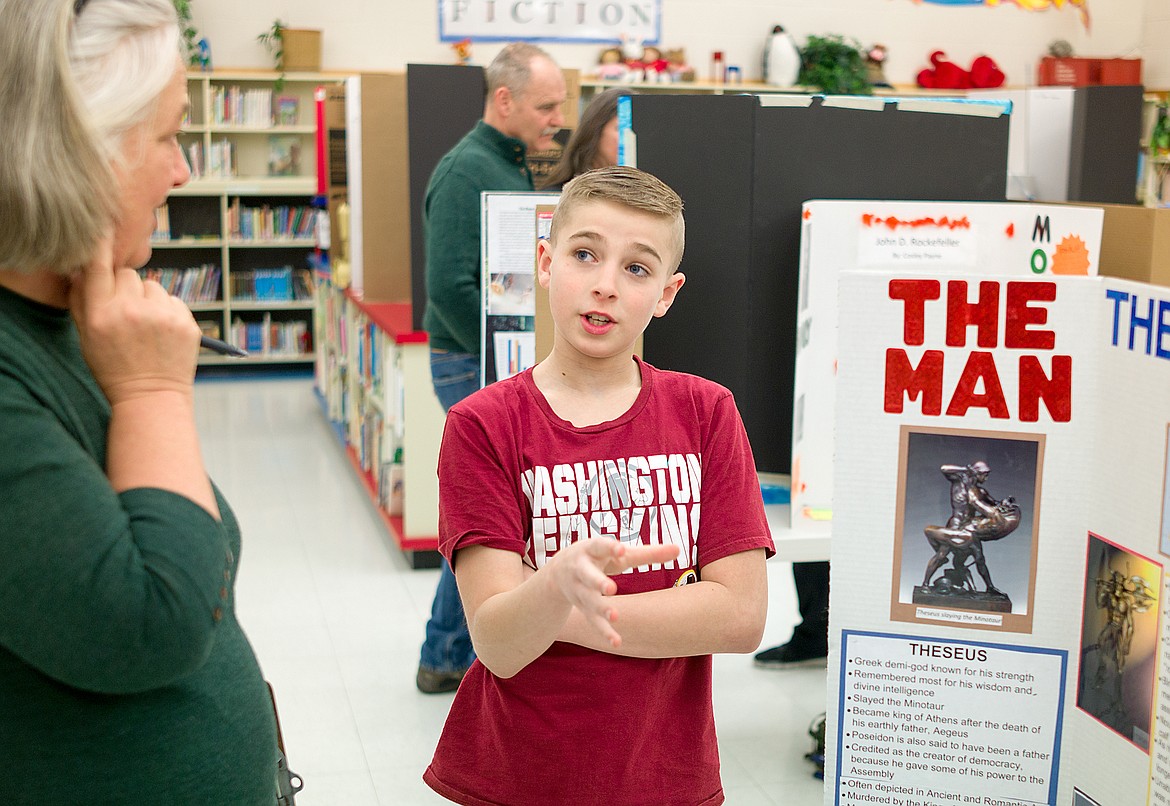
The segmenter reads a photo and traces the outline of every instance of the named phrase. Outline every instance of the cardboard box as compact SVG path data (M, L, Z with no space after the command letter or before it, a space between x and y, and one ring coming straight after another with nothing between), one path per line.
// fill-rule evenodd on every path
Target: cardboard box
M1113 59L1100 59L1100 68L1099 83L1103 85L1141 85L1142 60L1138 58L1127 59L1115 58Z
M321 70L322 34L321 30L282 28L282 46L281 69L285 71L296 71L317 72Z
M1038 85L1080 86L1098 83L1099 73L1099 66L1095 59L1072 57L1062 58L1047 56L1041 59L1038 70Z
M1102 233L1099 274L1165 286L1170 286L1170 208L1148 208L1136 205L1098 204L1105 212Z
M1042 58L1038 68L1038 85L1080 86L1093 85L1130 85L1141 84L1141 59L1069 57L1063 58L1048 56Z
M350 208L348 250L352 291L361 298L382 302L403 302L411 299L410 252L411 248L406 120L406 89L404 73L362 73L326 88L326 126L328 130L330 220L335 251L346 235L337 217L338 205L346 200Z

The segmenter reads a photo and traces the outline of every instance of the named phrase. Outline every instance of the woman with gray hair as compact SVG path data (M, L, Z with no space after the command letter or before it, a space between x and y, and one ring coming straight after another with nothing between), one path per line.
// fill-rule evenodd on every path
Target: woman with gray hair
M239 525L204 469L194 419L192 388L201 332L184 304L135 272L149 258L155 208L190 177L177 141L188 102L175 12L170 0L0 0L0 350L0 744L0 803L166 803L271 804L276 801L276 728L269 695L252 650L235 617L233 591L239 552Z

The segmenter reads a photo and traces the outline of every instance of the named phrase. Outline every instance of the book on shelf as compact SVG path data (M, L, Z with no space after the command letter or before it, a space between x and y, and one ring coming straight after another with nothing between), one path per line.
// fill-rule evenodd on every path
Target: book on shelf
M297 125L299 118L299 100L296 96L282 95L276 99L275 117L274 121L276 125L285 126L292 126Z
M155 228L151 236L152 242L162 242L169 241L171 237L168 206L164 204L155 209Z
M257 320L245 320L241 317L236 317L233 321L231 331L231 339L233 343L241 346L250 353L270 357L306 355L312 351L311 335L308 322L303 320L274 321L268 312Z
M219 267L213 264L205 264L197 267L185 268L151 267L139 269L139 274L143 279L157 282L173 296L180 298L183 302L189 304L217 302L220 298L219 292L221 271Z
M253 291L255 299L259 301L290 301L292 297L291 267L286 266L278 269L258 269L253 272Z
M313 299L315 290L313 274L309 269L294 271L293 278L293 299L299 301L307 301Z
M302 294L301 290L309 281L302 275L308 275L308 270L294 271L290 265L276 268L264 268L232 272L232 296L237 302L254 302L307 300L311 298L311 293Z
M202 178L204 171L204 163L202 141L196 141L187 145L182 151L192 179L198 179Z
M204 319L197 319L197 323L202 334L200 335L216 339L221 339L221 326L218 320Z
M236 157L236 145L226 138L212 143L208 154L206 175L219 178L230 178L236 175L237 170Z
M299 137L295 135L269 135L268 176L295 176L300 174L302 145Z
M305 205L290 206L286 205L250 207L242 204L239 198L234 198L228 207L229 231L233 238L242 240L305 239L314 238L317 210Z
M272 90L260 88L245 90L238 86L215 86L212 105L215 124L264 128L271 127L273 120Z

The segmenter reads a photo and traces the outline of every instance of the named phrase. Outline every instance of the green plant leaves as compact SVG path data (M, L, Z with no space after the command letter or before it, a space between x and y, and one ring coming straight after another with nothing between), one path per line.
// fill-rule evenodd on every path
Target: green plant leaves
M859 42L834 34L822 36L810 35L801 51L802 64L798 80L799 84L818 88L829 94L872 94L872 89L868 81L864 57Z

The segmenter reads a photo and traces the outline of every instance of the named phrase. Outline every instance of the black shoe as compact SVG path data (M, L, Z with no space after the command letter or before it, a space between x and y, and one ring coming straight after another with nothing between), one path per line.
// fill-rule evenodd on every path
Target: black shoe
M755 666L769 669L784 669L819 666L824 667L827 661L827 652L823 650L810 649L799 645L795 645L791 642L757 653L754 657Z
M467 670L465 669L452 672L440 672L434 671L420 665L416 677L416 685L420 692L428 694L435 694L451 692L457 689Z

